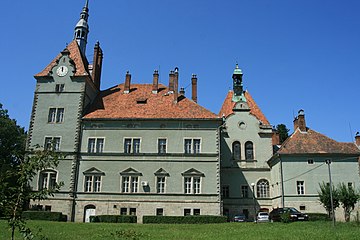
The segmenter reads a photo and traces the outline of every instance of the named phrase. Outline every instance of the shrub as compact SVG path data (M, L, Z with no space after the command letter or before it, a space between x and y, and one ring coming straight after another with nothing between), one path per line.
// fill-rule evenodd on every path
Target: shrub
M307 213L307 214L309 217L309 221L329 221L331 220L328 215L329 214L321 213Z
M143 216L143 223L145 224L149 223L162 224L199 224L218 223L223 223L227 222L227 217L225 216L212 216L200 215L198 216Z
M292 222L291 221L290 213L289 212L285 212L281 214L280 215L281 222L286 223Z
M129 215L100 215L96 216L90 216L90 222L96 222L113 223L137 223L137 216Z
M22 217L25 219L32 220L38 220L55 221L67 221L67 216L62 214L61 212L57 212L41 211L25 211L22 213Z

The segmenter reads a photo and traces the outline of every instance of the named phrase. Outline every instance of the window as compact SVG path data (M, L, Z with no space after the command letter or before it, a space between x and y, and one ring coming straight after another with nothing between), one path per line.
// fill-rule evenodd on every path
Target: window
M45 140L44 149L46 150L59 151L60 149L60 137L46 137Z
M124 153L139 153L140 151L140 138L125 138L124 141Z
M84 191L87 192L100 192L101 190L101 176L97 175L85 175L85 182Z
M167 143L166 139L158 139L158 153L161 154L165 154L166 152L166 141Z
M139 180L138 176L122 176L122 192L125 193L136 193L138 192L138 188Z
M64 91L64 84L56 84L55 88L55 92L57 93L60 93Z
M236 160L241 160L241 151L240 142L236 141L235 142L234 141L232 145L233 159Z
M201 140L199 139L185 139L184 142L184 152L187 154L196 154L200 153L201 149Z
M314 160L313 159L309 159L307 160L308 164L314 164Z
M229 186L228 185L224 185L223 187L222 185L222 197L225 198L229 198Z
M306 210L306 206L304 205L300 205L300 207L299 207L301 211L305 211Z
M48 119L48 123L62 123L64 120L64 108L50 108L49 110Z
M40 171L39 178L39 190L46 189L50 189L54 188L56 184L56 180L57 174L55 171L51 170L45 170L41 172Z
M166 180L165 176L158 176L157 179L157 193L165 193L165 180Z
M253 160L254 158L253 143L249 141L245 143L245 156L246 160Z
M353 183L352 182L348 182L348 186L349 190L351 188L353 188Z
M297 181L297 193L298 195L302 195L306 194L304 192L304 181Z
M249 187L247 185L243 185L242 187L241 185L241 197L244 198L249 198Z
M191 215L191 209L184 209L184 216L188 216Z
M136 215L136 208L130 208L130 215Z
M268 198L269 196L269 182L267 180L263 179L262 179L258 181L257 186L257 197L260 198Z
M193 209L193 215L200 215L200 209Z
M157 208L156 211L156 215L159 216L163 216L164 215L164 211L163 208Z
M127 215L127 208L121 208L120 211L120 215Z
M88 153L102 153L104 148L104 138L89 138L88 141Z
M184 177L184 193L187 194L199 194L201 190L201 181L200 177Z

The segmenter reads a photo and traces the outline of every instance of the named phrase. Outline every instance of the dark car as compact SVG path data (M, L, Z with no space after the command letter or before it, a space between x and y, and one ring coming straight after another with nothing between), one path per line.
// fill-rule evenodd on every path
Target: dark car
M309 219L308 215L303 213L302 213L295 208L291 207L287 207L283 208L277 208L272 210L269 215L269 218L271 222L276 221L281 221L282 218L281 218L283 214L287 214L288 215L290 220L293 221L308 221Z
M234 221L232 222L245 222L246 220L246 216L243 214L237 214L239 215L235 215L232 220Z

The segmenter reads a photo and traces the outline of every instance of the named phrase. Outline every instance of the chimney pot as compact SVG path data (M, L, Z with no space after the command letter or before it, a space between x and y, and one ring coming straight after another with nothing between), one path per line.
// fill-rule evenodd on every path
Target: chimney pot
M174 90L174 80L175 76L173 71L171 70L169 74L169 92L173 92Z
M297 123L299 130L303 132L306 132L307 130L305 118L305 114L303 109L300 109L298 112Z
M191 78L192 86L192 99L196 104L197 102L197 76L196 74L192 74L192 80Z
M179 92L181 96L185 96L185 90L182 86L182 88L180 88L180 92Z
M125 80L124 93L124 94L128 94L130 91L131 73L130 75L129 71L127 71Z
M154 70L153 77L153 83L152 92L153 94L157 94L158 92L158 83L159 77L158 70Z

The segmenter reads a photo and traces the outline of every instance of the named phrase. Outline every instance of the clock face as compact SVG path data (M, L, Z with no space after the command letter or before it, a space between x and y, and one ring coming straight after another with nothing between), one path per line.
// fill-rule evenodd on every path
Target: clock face
M59 66L56 71L57 75L61 77L65 76L68 72L68 68L65 66Z

